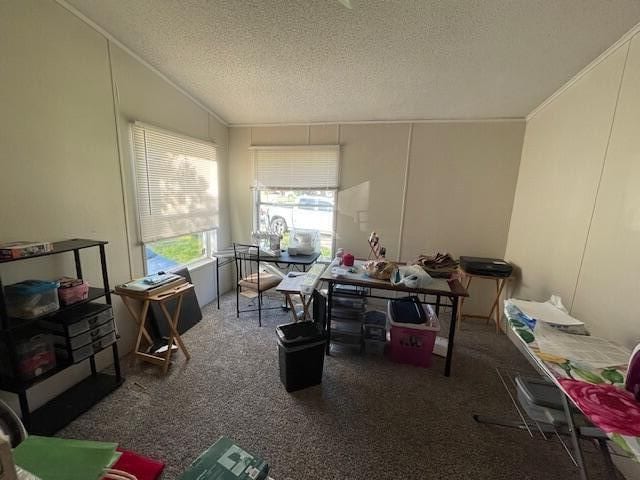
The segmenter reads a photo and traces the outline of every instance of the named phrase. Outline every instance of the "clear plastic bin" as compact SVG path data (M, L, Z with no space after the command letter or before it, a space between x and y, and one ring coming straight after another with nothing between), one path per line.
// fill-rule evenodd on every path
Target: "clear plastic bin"
M14 317L25 319L31 319L59 310L59 303L57 291L59 283L55 282L36 280L27 280L12 285L6 286L4 290L8 315Z
M16 351L18 359L18 376L25 381L39 376L50 370L56 366L56 357L51 337L49 335L41 334L19 342L16 344Z

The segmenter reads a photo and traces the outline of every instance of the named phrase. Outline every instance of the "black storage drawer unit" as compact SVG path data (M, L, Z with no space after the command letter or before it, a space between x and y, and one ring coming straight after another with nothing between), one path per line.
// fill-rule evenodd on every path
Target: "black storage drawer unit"
M113 344L116 340L115 326L113 318L113 311L111 305L96 303L87 303L78 306L62 318L54 317L45 321L40 321L40 327L52 332L57 356L66 362L77 363Z

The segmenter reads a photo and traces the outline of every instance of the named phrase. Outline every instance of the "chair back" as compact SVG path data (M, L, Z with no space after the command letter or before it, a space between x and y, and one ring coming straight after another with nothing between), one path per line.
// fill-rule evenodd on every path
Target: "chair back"
M236 286L242 279L255 278L255 282L259 289L260 275L258 275L260 266L260 250L258 245L235 243L233 244L236 269Z

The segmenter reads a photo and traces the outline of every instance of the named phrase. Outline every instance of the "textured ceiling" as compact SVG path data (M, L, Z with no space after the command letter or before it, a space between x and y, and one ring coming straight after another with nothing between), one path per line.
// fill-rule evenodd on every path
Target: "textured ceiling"
M335 0L179 0L67 0L68 2L231 124L333 121L523 117L640 20L640 0L351 0L352 11Z

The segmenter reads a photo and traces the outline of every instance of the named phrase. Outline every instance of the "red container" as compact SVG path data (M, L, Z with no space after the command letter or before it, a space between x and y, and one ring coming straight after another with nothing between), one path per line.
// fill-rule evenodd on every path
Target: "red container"
M427 316L427 323L421 324L414 324L402 323L400 319L393 319L391 308L389 301L388 315L391 320L389 353L392 361L427 368L431 365L433 351L437 335L440 329L439 321L432 308L428 305L423 307Z
M50 370L56 366L56 358L52 340L49 335L41 334L22 341L17 344L16 350L18 358L18 366L17 370L20 378L27 380L37 377Z
M69 305L88 299L89 285L87 282L80 279L76 279L67 277L64 277L59 280L60 285L58 289L58 294L60 301L63 305Z
M354 261L355 261L354 255L353 255L349 253L345 253L342 258L343 264L344 266L348 266L350 267L354 265Z

